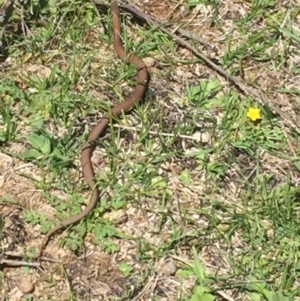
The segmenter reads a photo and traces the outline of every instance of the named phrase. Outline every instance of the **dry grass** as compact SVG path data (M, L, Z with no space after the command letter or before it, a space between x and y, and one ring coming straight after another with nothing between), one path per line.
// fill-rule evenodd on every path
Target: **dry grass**
M299 157L299 135L290 128L282 126L280 118L251 98L244 96L227 81L159 30L124 18L124 43L128 49L140 53L149 67L151 81L145 102L110 128L92 157L99 185L106 193L90 216L76 225L54 236L46 249L45 256L61 261L43 261L40 268L2 266L0 282L0 300L283 300L299 300ZM6 30L8 55L1 62L0 102L0 209L4 224L2 234L2 254L4 258L28 260L37 250L45 233L60 220L79 212L90 195L80 173L79 153L88 131L113 103L122 101L122 96L133 89L135 70L116 59L111 41L111 19L104 7L99 7L100 24L92 4L74 0L54 3L28 4L15 11ZM198 48L230 73L263 90L288 114L297 115L300 107L299 94L300 55L299 50L300 14L294 1L254 1L245 3L237 1L160 1L150 0L139 7L142 11L202 36L211 43L211 49L194 44ZM259 107L262 118L254 123L246 115L249 107ZM26 36L22 31L22 15L28 28Z

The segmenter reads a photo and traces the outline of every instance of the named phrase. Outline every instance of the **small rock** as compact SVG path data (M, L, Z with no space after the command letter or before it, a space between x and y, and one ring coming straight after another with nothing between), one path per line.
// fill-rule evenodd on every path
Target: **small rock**
M119 209L121 210L117 210L104 214L104 218L109 220L110 221L114 223L114 225L122 224L128 221L128 216L125 211L126 210Z
M205 132L201 134L201 138L200 138L202 143L208 143L210 141L211 137L209 133L207 132Z
M159 262L158 267L158 272L166 276L170 276L175 274L177 269L177 267L174 260L172 258L164 259L164 258Z
M99 164L103 163L103 156L95 151L92 156L91 161L93 165L101 165Z
M20 279L20 280L17 284L18 287L20 291L24 294L28 294L33 292L34 290L34 285L29 280L24 278L25 279Z
M9 295L9 300L12 301L20 301L22 298L24 294L23 295L22 291L16 288L12 290Z
M194 140L204 143L208 143L210 141L211 137L209 133L207 132L202 133L200 132L195 132L192 136Z
M144 63L145 63L148 68L154 67L155 64L155 60L151 57L145 57L147 58L143 58Z
M0 179L0 187L1 189L4 185L4 176L1 176Z
M36 287L33 294L36 298L40 298L42 297L44 293L44 289L40 287Z
M185 69L187 68L179 68L181 67L177 68L176 72L176 76L177 75L179 79L186 79L194 77L192 76L194 75L190 72Z

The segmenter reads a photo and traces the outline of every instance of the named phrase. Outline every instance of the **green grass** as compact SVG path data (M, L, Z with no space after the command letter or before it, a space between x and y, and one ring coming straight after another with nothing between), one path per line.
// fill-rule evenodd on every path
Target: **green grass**
M151 80L146 100L108 129L97 148L98 163L95 167L97 183L104 193L97 207L85 220L55 235L45 252L56 259L55 243L66 247L65 253L80 256L94 247L94 252L88 260L89 272L100 269L106 272L86 285L85 292L91 298L96 296L99 283L107 284L106 300L130 300L142 292L152 300L224 300L299 300L300 253L299 194L299 135L293 130L282 126L278 117L256 100L245 96L190 53L185 51L156 28L138 25L122 17L124 46L142 56L154 58L156 65L150 68ZM112 27L109 11L100 10L101 24L90 3L66 0L61 2L31 3L24 8L24 18L32 34L25 36L12 25L20 25L20 11L16 10L5 35L9 53L9 63L0 74L0 169L3 173L0 200L4 217L10 216L4 204L14 201L25 206L21 216L30 235L22 249L25 254L30 247L34 252L44 234L61 220L82 211L82 203L89 201L89 192L80 172L79 154L91 127L135 85L135 69L116 58L112 45ZM190 19L190 31L202 25L212 44L218 46L217 59L221 67L250 84L256 84L291 114L299 114L299 31L299 9L294 6L286 7L274 1L250 1L240 4L233 1L231 14L226 15L225 7L217 1L187 1L180 5L190 13L178 19L176 25L184 24ZM32 268L33 275L40 275L35 285L42 288L45 300L81 300L75 275L68 275L68 264L58 266L63 278L57 278L55 264L46 263L46 274ZM261 119L252 122L246 115L250 107L260 108ZM80 264L79 275L88 274L79 256L72 261ZM101 266L101 257L111 260L109 268ZM175 265L175 271L169 272L169 263ZM197 14L197 4L204 9ZM164 10L157 8L158 17ZM10 289L5 285L5 295ZM169 4L175 8L176 1Z

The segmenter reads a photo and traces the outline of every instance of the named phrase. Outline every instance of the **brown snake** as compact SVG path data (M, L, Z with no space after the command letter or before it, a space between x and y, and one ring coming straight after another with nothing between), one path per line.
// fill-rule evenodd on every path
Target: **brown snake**
M123 113L133 108L136 102L143 97L148 85L149 77L148 69L142 59L134 54L127 55L121 41L121 29L119 19L119 11L117 3L114 1L111 5L112 20L113 26L113 35L114 47L117 54L121 59L133 65L137 68L137 76L138 82L133 92L125 98L123 102L114 106L111 110L109 114L105 115L89 133L88 140L81 153L81 163L83 175L92 192L91 200L84 210L78 214L62 221L47 233L42 242L38 257L40 257L50 237L56 232L68 226L78 222L89 214L95 207L99 199L99 191L97 187L97 184L94 178L94 173L91 160L91 157L95 148L96 141L98 137L103 135L109 123L110 117L118 117Z

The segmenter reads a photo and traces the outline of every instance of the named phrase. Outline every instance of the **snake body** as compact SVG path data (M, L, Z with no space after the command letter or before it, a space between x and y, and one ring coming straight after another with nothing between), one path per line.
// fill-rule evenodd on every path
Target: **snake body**
M103 135L109 123L110 117L117 117L134 107L135 103L143 97L148 85L149 75L147 67L141 58L134 54L127 55L121 41L121 28L119 18L119 11L117 3L114 1L111 5L111 9L113 28L113 40L114 48L119 58L136 67L137 71L137 84L133 92L126 97L123 102L114 106L111 110L109 114L105 115L89 133L88 140L81 153L81 164L83 175L89 187L92 191L92 195L89 204L79 214L72 216L61 222L49 231L45 236L40 249L39 257L40 257L50 237L56 232L68 226L76 223L87 216L95 207L99 199L99 191L94 176L94 172L91 160L91 157L95 148L96 141L98 137Z

